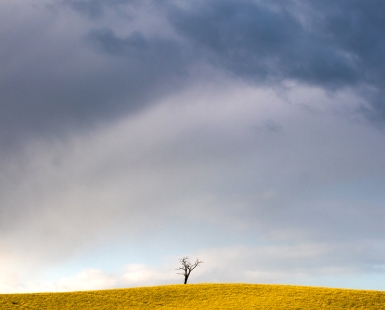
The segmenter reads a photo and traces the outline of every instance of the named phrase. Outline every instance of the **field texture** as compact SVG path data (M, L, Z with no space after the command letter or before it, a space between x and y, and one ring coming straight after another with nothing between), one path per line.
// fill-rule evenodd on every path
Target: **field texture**
M376 310L385 309L385 292L379 291L348 290L311 287L274 285L224 284L199 284L195 285L176 285L122 289L111 290L58 293L10 294L0 295L0 310L13 309L118 309L283 309L287 310L312 309L316 310L325 309L371 309Z

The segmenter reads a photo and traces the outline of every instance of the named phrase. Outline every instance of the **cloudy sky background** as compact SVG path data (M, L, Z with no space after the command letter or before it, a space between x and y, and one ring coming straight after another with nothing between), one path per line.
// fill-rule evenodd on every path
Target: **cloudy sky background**
M175 271L182 256L205 261L191 276L190 283L217 282L278 283L385 290L385 19L385 2L378 0L303 1L299 0L201 0L189 1L167 0L1 0L0 10L0 292L64 291L181 283L184 278Z

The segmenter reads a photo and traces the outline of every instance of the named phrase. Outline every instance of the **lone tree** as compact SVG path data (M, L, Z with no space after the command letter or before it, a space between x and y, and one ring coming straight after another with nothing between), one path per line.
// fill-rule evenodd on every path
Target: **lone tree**
M176 269L177 270L182 270L183 272L177 274L181 274L184 275L184 284L187 284L187 282L191 272L200 264L204 262L203 261L199 261L198 259L193 263L190 262L188 257L182 257L184 258L180 259L180 262L182 266Z

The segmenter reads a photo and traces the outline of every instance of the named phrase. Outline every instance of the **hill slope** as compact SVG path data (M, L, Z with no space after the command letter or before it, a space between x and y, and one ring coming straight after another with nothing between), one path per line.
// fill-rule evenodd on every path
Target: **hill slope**
M373 309L377 310L385 309L385 292L377 291L351 290L310 287L275 285L223 284L199 284L195 285L175 285L121 289L93 291L58 293L10 294L0 295L0 309L51 309L132 309L283 309L287 310L312 309L316 310L323 309Z

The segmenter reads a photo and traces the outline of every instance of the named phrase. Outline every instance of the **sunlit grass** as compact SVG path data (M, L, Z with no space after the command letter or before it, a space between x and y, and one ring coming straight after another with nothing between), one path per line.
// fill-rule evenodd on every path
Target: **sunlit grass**
M379 291L351 290L296 286L274 285L226 284L201 284L191 285L175 285L122 289L57 293L9 294L0 295L0 309L113 309L285 309L289 310L310 309L331 309L335 310L344 309L385 309L385 292Z

